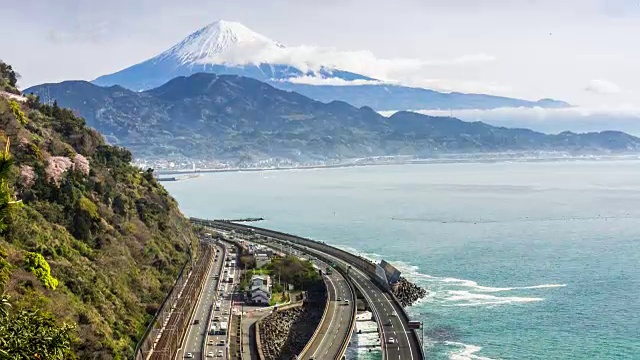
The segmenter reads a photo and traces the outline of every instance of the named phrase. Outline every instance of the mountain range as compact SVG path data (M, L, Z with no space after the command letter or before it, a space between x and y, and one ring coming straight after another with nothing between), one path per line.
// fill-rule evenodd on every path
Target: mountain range
M133 91L120 86L101 87L86 81L68 81L56 84L43 84L24 91L56 100L59 105L71 108L86 119L87 123L103 133L110 142L129 147L138 158L181 157L208 159L238 159L247 161L270 158L280 158L302 161L389 155L407 155L428 156L442 153L547 150L571 151L584 153L637 151L640 147L640 139L624 133L611 131L581 134L566 132L555 135L549 135L525 129L513 129L491 126L481 122L465 122L451 117L434 117L403 111L386 118L369 107L356 107L342 101L320 102L294 92L277 89L266 83L244 76L197 73L187 77L178 77L159 87L141 92Z
M551 99L533 101L481 94L445 93L432 90L391 84L363 75L339 69L331 64L318 64L297 48L291 48L258 33L237 22L216 21L198 30L167 50L152 58L114 73L98 77L92 83L102 86L118 85L134 91L143 91L158 87L178 76L188 76L200 72L246 76L268 83L277 88L294 91L321 102L344 101L358 107L369 106L376 110L445 109L489 109L507 107L532 107L557 108L571 106L565 102ZM326 85L329 81L340 85Z

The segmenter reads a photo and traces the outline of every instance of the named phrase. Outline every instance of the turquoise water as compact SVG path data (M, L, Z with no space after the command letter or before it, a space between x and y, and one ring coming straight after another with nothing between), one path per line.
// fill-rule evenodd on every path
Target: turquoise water
M408 312L426 323L425 348L428 359L640 359L640 162L613 161L609 162L573 162L413 165L313 170L207 174L195 179L165 184L187 215L210 218L261 216L268 219L259 225L324 240L376 259L383 258L397 265L408 278L428 288L430 295Z

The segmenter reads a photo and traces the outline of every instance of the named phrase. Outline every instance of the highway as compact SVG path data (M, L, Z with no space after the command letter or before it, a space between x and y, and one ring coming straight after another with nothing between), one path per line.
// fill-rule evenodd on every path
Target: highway
M412 344L407 326L397 314L400 312L399 305L383 290L378 287L370 278L370 277L352 265L349 271L350 276L353 281L365 298L370 307L379 326L382 330L382 337L381 341L384 345L382 346L384 359L391 360L422 359L421 354L414 344ZM339 266L346 268L351 265L340 259L311 248L298 245L305 248L310 253L324 256L334 261ZM393 339L394 343L389 342Z
M216 275L220 275L223 263L224 254L221 246L215 244L214 248L216 252L212 265L206 277L205 284L195 305L195 310L185 338L180 349L177 354L178 358L189 358L202 359L202 345L205 340L208 327L208 323L207 319L212 302L211 299L215 299L219 281L215 279Z
M334 269L330 275L326 275L326 270L330 265L315 258L311 258L312 263L322 270L325 281L327 285L329 303L326 315L316 337L312 341L306 351L300 358L300 360L313 359L336 359L343 349L343 345L348 342L351 336L350 331L353 318L355 303L355 297L349 285L343 275ZM284 247L273 247L279 250L301 257L310 258L308 255L304 257L301 252L286 246Z
M211 330L212 325L221 330L218 334L209 334L205 346L205 354L209 357L215 357L221 359L225 359L229 358L228 353L229 347L228 340L229 336L228 333L231 322L230 317L233 310L232 297L235 285L239 282L240 272L236 266L236 250L234 246L225 244L226 248L226 253L224 269L220 277L220 282L218 288L218 295L216 301L212 303L209 325ZM230 277L234 281L230 283L227 281ZM222 330L224 327L226 323L226 330Z
M423 358L419 342L407 327L407 325L401 316L398 316L402 310L399 304L395 302L387 292L374 283L370 276L358 268L359 264L350 264L331 255L298 243L301 238L269 230L236 224L222 223L214 223L213 226L228 229L244 229L251 228L254 233L279 240L286 244L293 243L307 252L319 256L323 256L333 261L339 266L346 268L351 266L349 273L355 285L364 296L372 311L381 331L381 340L384 360L418 360ZM311 241L306 239L302 240Z
M327 285L329 303L324 321L321 325L317 336L313 340L305 354L299 359L336 359L342 350L346 340L348 342L351 336L350 331L353 318L355 303L355 297L345 278L339 272L334 270L331 275L324 275ZM323 274L328 265L315 259L314 263L323 270Z

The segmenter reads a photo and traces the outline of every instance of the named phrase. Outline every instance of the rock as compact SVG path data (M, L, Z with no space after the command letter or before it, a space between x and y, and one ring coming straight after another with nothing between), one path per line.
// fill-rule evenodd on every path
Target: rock
M401 276L398 283L393 290L394 294L398 299L403 307L411 306L417 301L425 297L427 293L427 291L402 277Z
M260 334L265 360L278 360L291 359L296 355L300 353L313 334L322 316L324 308L312 303L307 303L300 307L285 310L281 310L274 312L262 320L260 327Z

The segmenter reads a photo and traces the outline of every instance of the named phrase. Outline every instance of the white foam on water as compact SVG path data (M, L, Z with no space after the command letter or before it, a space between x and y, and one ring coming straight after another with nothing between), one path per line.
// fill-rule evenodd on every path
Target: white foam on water
M530 290L559 288L567 286L566 284L544 284L528 286L499 287L483 286L472 280L454 278L452 277L437 277L426 274L420 273L418 267L402 261L392 261L391 263L400 271L404 277L420 286L424 287L428 292L427 296L414 304L414 307L427 303L445 306L483 306L492 307L498 305L502 305L535 302L545 300L541 297L517 296L506 296L488 295L492 293L504 292L518 290Z
M495 360L488 357L484 357L476 355L482 348L479 346L466 344L458 342L445 342L446 345L453 346L456 348L448 354L450 360Z
M544 300L543 298L531 297L501 297L485 294L478 294L463 290L450 290L445 291L447 295L445 299L452 304L443 304L443 306L477 306L502 305L516 303L523 303L540 301Z

